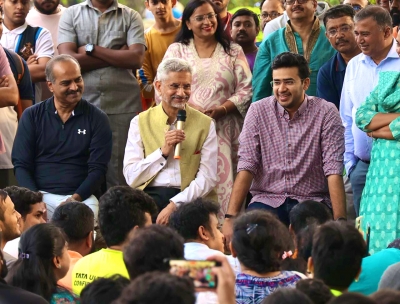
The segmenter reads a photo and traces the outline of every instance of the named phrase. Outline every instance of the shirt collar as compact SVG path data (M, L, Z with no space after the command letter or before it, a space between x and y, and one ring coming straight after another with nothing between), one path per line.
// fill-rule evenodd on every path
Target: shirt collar
M57 111L54 104L54 97L51 97L45 101L46 103L45 107L46 111L50 111L52 113L57 114ZM72 116L74 116L78 114L82 114L83 112L82 105L82 101L83 100L79 101L72 112Z
M117 0L113 0L113 4L104 12L102 13L105 13L109 11L116 10L120 5ZM87 0L85 4L90 7L94 9L98 10L98 9L94 7L91 1L92 0Z
M396 51L397 43L395 39L393 39L393 41L392 46L387 55L386 58L381 61L382 62L388 58L399 58L399 54ZM371 57L366 55L362 53L361 52L359 59L359 61L364 61L364 62L368 61L372 61Z
M347 65L344 60L343 58L339 52L337 52L336 59L336 70L337 72L341 72L346 70Z
M302 115L307 108L308 104L308 98L309 98L307 94L305 94L305 97L303 102L300 106L298 110L296 112L293 118L296 118ZM275 98L276 103L279 115L282 117L287 117L289 120L289 114L279 103Z
M23 33L27 27L28 25L26 21L25 22L23 25L12 30L10 30L6 27L4 23L3 24L3 34L9 33L10 32L14 33L18 35Z

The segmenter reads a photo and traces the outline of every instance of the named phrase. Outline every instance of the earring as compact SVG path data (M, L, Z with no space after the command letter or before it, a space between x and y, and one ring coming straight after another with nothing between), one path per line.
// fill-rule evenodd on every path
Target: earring
M355 278L354 280L355 282L359 282L359 278Z

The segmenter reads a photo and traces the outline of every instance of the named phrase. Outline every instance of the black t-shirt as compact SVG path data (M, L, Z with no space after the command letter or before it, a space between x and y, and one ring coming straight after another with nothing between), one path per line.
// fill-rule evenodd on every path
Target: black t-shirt
M35 294L13 286L7 285L4 280L0 279L0 303L3 304L50 304L45 299Z

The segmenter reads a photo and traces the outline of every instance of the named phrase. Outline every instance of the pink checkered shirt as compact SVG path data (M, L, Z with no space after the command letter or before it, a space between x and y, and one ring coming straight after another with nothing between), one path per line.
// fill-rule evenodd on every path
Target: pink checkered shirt
M283 204L287 197L300 201L309 200L321 201L331 206L326 176L333 175L342 175L343 171L344 137L344 129L336 106L320 98L307 96L292 119L289 119L289 115L273 96L265 98L252 104L246 116L243 129L240 138L238 172L244 170L251 172L254 178L250 191L253 196L252 202L260 202L276 208Z

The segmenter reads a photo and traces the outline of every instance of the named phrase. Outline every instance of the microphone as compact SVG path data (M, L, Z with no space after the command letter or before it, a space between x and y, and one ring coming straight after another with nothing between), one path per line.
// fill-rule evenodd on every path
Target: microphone
M186 120L186 111L184 110L179 110L177 116L177 130L183 130L184 128L184 124ZM175 148L174 159L180 159L181 157L180 158L181 143L178 143Z

